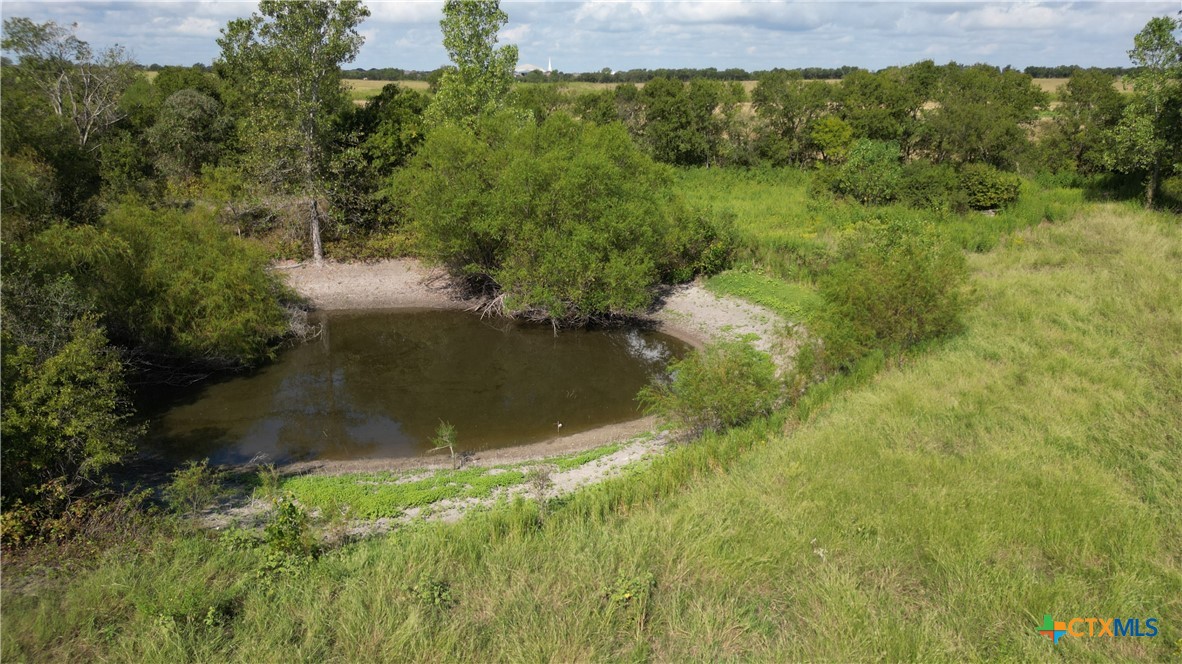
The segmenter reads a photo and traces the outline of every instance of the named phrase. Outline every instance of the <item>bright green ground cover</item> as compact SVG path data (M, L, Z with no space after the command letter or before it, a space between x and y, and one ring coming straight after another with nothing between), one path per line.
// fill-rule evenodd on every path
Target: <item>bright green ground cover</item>
M524 467L537 462L492 468L476 467L458 470L351 473L335 475L305 475L282 478L278 484L278 492L289 494L311 510L348 506L352 517L361 518L396 517L410 507L424 507L446 499L487 498L497 489L510 487L525 482ZM619 450L622 444L611 444L575 454L551 458L544 461L558 471L567 471L602 458Z
M709 278L706 283L706 287L717 294L738 297L768 308L787 320L794 321L805 321L823 305L823 299L814 288L806 284L783 281L751 270L729 270Z
M590 488L551 509L543 522L531 504L508 505L452 524L429 524L329 552L301 573L259 584L260 551L233 551L207 535L164 537L134 555L116 551L96 569L4 592L2 659L138 661L569 661L638 659L709 661L731 658L762 661L1162 661L1182 656L1182 354L1182 233L1176 220L1110 204L1088 209L1076 219L1019 232L992 252L972 257L976 300L962 334L819 401L810 397L805 419L789 413L676 449L640 472ZM1047 612L1059 620L1079 616L1159 618L1157 638L1065 639L1055 646L1035 631Z
M525 478L521 471L507 470L491 473L486 468L472 468L463 470L432 473L422 479L408 481L406 474L386 472L324 476L311 475L288 478L281 482L280 490L290 494L303 505L313 509L337 505L349 505L351 515L362 518L396 517L408 508L426 506L444 499L485 498L496 489L518 484Z

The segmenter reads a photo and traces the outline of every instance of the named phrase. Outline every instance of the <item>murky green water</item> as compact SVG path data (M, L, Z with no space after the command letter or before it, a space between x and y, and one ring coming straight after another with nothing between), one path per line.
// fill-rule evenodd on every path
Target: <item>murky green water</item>
M285 351L278 360L256 372L171 393L157 391L146 410L152 421L147 445L169 459L209 458L216 463L234 463L265 455L274 462L312 458L339 459L423 455L441 419L455 425L461 450L479 450L540 441L555 437L559 421L564 435L637 418L636 392L673 357L682 356L690 347L668 335L634 330L552 332L549 327L527 326L451 311L380 312L331 312L318 315L324 329L319 338Z

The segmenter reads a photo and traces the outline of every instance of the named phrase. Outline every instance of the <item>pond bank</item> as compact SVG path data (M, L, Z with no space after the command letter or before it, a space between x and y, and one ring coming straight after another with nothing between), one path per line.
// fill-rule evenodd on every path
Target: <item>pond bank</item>
M427 267L413 257L368 263L344 263L326 262L321 265L285 263L276 264L275 271L284 276L288 285L318 310L424 308L453 309L472 309L476 302L458 297L445 272ZM784 324L771 310L732 298L720 297L695 283L666 288L647 317L660 331L688 342L699 348L708 342L729 337L755 335L754 345L762 351L771 351L777 337L777 326Z

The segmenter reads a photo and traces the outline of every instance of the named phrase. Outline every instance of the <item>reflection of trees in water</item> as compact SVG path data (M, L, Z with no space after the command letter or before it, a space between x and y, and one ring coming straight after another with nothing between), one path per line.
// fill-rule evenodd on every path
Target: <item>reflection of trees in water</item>
M636 415L634 394L647 380L654 365L636 360L662 345L663 339L642 333L563 331L556 338L549 327L518 326L501 321L483 321L458 311L405 314L335 314L325 318L321 338L289 350L276 362L254 375L214 386L182 418L191 423L226 429L221 441L238 459L262 452L275 459L312 456L349 457L416 454L423 452L441 419L456 425L460 450L535 441L555 435L555 421L564 422L563 435Z

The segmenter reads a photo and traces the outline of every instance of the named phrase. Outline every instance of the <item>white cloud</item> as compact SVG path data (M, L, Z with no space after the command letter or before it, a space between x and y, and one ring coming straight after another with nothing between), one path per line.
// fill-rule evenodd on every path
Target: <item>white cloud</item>
M400 25L415 24L437 24L442 16L443 1L435 0L372 0L366 3L371 13L371 20L384 23L392 23Z
M498 34L498 39L505 42L516 43L523 41L529 35L531 27L529 24L522 24L514 27L503 29Z
M187 35L200 36L215 38L219 35L219 31L226 23L211 19L190 16L183 19L180 24L172 28L178 33Z
M801 2L782 0L526 2L503 0L501 6L511 19L499 35L503 41L518 43L523 59L543 60L551 55L564 71L597 71L608 64L616 69L668 67L756 68L851 65L873 68L908 63L927 58L1023 66L1041 64L1125 65L1133 36L1151 17L1177 13L1177 2ZM228 20L258 10L255 1L102 2L96 1L26 2L3 0L3 15L79 24L79 36L100 47L118 42L132 49L143 62L183 64L211 61L218 53L215 37ZM367 38L355 66L430 69L446 63L439 26L441 0L369 0L372 16L361 28Z

